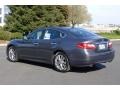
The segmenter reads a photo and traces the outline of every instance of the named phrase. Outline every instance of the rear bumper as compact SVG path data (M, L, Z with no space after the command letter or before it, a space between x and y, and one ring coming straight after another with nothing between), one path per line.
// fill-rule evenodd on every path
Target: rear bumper
M81 57L77 57L79 56L72 58L70 58L70 62L71 66L80 67L92 65L98 63L102 63L111 62L113 60L115 52L116 51L112 50L107 52L91 55L84 55L84 58L83 56L81 60Z

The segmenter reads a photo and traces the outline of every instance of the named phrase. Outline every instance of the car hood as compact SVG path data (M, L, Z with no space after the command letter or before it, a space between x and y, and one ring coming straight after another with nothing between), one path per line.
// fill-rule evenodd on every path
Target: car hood
M9 44L11 43L14 44L23 42L23 39L14 39L10 41Z

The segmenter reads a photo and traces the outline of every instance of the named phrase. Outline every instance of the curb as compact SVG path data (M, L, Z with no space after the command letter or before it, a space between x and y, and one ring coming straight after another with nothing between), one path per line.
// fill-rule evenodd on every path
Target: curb
M0 44L0 46L7 46L7 44Z
M120 41L120 39L109 39L112 41Z

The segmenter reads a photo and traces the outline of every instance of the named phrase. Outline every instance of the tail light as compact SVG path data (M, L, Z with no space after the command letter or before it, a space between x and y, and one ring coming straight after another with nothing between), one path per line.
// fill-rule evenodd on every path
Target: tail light
M84 43L79 43L77 44L77 48L88 49L95 49L96 47L94 44L90 43L82 42Z
M112 48L112 42L109 42L108 45L109 48Z

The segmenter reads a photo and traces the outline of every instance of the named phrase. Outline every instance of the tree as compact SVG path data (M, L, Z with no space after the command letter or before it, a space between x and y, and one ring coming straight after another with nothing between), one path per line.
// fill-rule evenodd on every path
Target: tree
M12 6L8 6L10 10L10 14L6 16L6 21L5 30L12 32L22 32L20 33L31 31L39 27L54 26L65 26L67 25L68 15L67 8L68 10L67 6L53 5L54 6L47 5L43 5L45 6L41 5L37 6L33 5L23 5L17 6L19 5L14 6L16 5L10 5Z
M91 16L88 12L87 7L83 5L71 5L73 6L68 6L69 14L69 19L70 25L71 23L73 28L76 24L86 23L84 22L89 22L91 20Z

